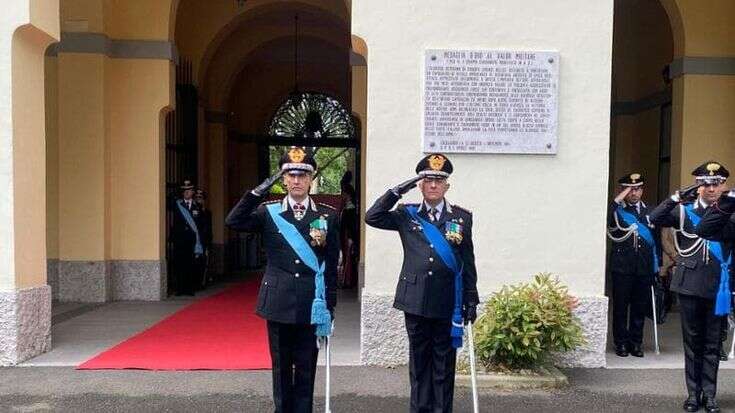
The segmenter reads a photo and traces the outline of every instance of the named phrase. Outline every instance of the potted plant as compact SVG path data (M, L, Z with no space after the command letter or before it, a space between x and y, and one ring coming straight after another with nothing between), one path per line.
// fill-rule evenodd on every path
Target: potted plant
M566 384L566 377L551 364L551 355L556 352L571 351L585 343L580 322L572 313L578 303L576 298L569 294L568 289L555 277L548 273L541 273L534 276L531 282L505 287L493 294L485 304L483 312L474 324L474 334L477 368L480 375L478 385L486 387L558 387ZM469 371L465 360L459 364L461 372ZM459 384L469 382L469 378L462 375L457 378Z

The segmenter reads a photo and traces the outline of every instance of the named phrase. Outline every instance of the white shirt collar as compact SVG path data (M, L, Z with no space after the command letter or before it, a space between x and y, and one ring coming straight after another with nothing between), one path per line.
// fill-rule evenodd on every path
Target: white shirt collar
M452 209L450 204L444 199L441 200L439 204L435 207L434 207L440 215L443 211L445 206L448 213L452 213ZM419 212L426 210L428 211L431 207L425 202L424 200L419 208Z
M704 209L707 209L709 206L709 204L700 197L699 197L695 206L695 208L699 208L700 207Z
M626 207L630 206L631 207L635 207L637 211L641 212L640 211L645 205L642 201L638 201L638 202L633 204L625 201L623 201L623 206Z

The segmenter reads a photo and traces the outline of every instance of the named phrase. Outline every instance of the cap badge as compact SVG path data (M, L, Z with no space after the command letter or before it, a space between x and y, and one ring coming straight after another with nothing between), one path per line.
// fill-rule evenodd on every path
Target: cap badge
M437 171L441 171L447 159L440 155L431 155L428 160L429 166L432 170Z
M641 178L640 174L636 173L630 175L631 183L635 184Z
M709 163L706 167L706 168L709 172L709 175L712 176L716 173L715 172L719 170L721 166L719 164L715 163Z
M301 163L304 159L306 154L302 148L294 147L289 150L288 155L291 162L296 163Z

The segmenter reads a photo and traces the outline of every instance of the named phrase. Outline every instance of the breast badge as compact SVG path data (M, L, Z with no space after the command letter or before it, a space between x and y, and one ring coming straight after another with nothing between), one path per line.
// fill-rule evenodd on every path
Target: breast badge
M462 242L463 238L463 225L456 220L452 220L445 223L445 238L450 242L458 245Z
M326 215L322 215L310 223L310 229L309 233L311 238L310 244L313 246L324 246L326 243L327 228L327 224Z

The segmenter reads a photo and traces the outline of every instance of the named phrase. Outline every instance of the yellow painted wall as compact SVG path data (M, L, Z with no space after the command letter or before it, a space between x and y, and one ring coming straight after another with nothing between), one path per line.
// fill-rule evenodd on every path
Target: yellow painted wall
M165 60L131 59L108 59L106 63L105 92L106 129L109 145L109 220L110 258L117 260L142 260L162 258L160 229L161 212L164 208L161 195L165 190L161 175L160 165L165 159L160 140L160 110L170 105L170 73L169 62Z
M29 25L17 29L12 37L11 70L12 83L13 183L14 266L15 276L14 284L16 288L23 288L46 284L46 220L45 161L44 68L44 52L53 39L48 34Z
M687 75L681 80L683 113L681 128L683 137L681 150L682 156L681 182L685 184L691 181L691 170L706 160L713 159L723 163L729 170L735 171L735 76Z
M103 0L61 0L59 4L59 10L61 22L61 30L64 32L81 32L104 33L105 29Z
M47 259L59 259L59 180L58 109L58 66L56 57L45 57L45 79L44 83L45 89L46 165L46 231Z
M735 56L735 24L733 24L735 17L735 1L729 0L675 0L682 18L684 38L683 56Z
M120 39L155 40L169 40L169 19L172 0L97 0L104 1L105 23L106 34L111 38ZM206 1L201 3L211 4L220 2Z
M716 159L732 169L735 165L735 145L732 138L733 124L733 113L735 113L735 79L731 76L685 74L673 81L672 130L672 188L691 182L691 169L709 159ZM669 14L676 17L678 24L674 25L676 43L675 48L675 57L735 57L735 27L732 22L735 15L735 2L728 0L709 0L705 2L693 0L661 0L666 7Z
M106 56L93 54L60 53L58 57L59 163L59 258L63 260L104 260L106 256L105 205L106 201L105 162L105 65Z

